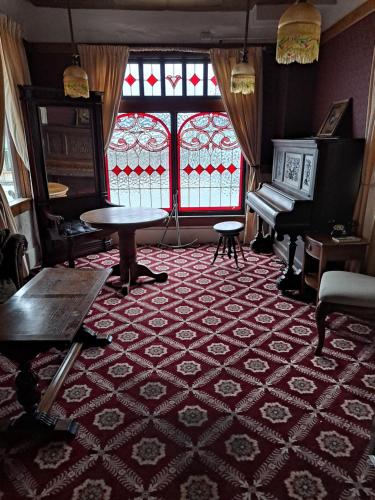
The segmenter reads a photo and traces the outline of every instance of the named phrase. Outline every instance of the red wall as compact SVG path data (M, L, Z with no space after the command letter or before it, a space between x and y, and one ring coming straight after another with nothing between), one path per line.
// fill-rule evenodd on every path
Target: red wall
M375 41L375 13L373 13L321 46L320 54L317 69L313 121L314 132L317 132L329 109L330 105L333 101L341 100L353 97L353 137L364 137L370 74L371 69L373 49Z

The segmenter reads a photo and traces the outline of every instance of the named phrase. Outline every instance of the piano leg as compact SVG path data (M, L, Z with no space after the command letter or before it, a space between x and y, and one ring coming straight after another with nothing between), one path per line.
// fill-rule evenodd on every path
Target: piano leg
M250 246L251 250L256 253L272 253L273 249L272 250L273 240L273 235L267 234L269 235L264 236L263 231L263 221L259 215L257 217L257 232L254 240L251 241Z
M297 241L298 234L289 234L290 238L289 244L288 261L287 267L284 269L283 273L277 281L277 285L278 289L282 291L291 290L300 290L301 286L301 275L294 272L293 266L296 248L297 246L296 239ZM280 235L278 235L278 239L283 237Z

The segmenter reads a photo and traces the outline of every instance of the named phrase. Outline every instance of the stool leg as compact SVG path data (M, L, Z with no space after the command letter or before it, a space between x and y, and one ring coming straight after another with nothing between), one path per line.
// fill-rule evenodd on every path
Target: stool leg
M223 237L224 236L220 236L216 250L214 256L213 260L211 264L212 265L213 265L218 255L221 243L222 243Z
M228 242L227 236L223 236L223 243L222 252L221 256L224 256L225 254Z
M231 236L231 241L233 250L234 258L236 264L236 268L239 270L238 262L238 258L237 254L236 247L235 237Z
M234 237L236 238L239 246L240 251L242 255L244 261L246 261L246 259L244 255L243 248L243 247L238 236Z
M317 347L315 353L316 356L320 356L322 352L323 347L325 338L325 323L326 317L329 311L329 305L321 301L320 300L317 306L315 315L317 327L318 335L318 342Z

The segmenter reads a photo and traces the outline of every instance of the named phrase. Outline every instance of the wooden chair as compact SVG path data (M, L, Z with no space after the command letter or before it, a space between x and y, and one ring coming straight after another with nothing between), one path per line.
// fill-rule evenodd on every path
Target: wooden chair
M361 318L365 320L375 320L375 277L343 271L328 271L323 274L319 288L318 303L316 311L316 321L319 339L315 354L320 357L323 348L325 337L325 322L327 315L333 312L338 312Z

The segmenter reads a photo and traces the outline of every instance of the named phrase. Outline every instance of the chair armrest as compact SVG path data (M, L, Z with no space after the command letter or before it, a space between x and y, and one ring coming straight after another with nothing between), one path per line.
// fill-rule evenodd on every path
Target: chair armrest
M45 209L43 212L46 218L51 221L57 223L55 224L60 224L64 221L64 217L60 215L57 215L53 214L47 210Z
M11 234L3 250L4 259L2 264L1 273L4 277L10 277L18 290L23 285L22 259L28 246L26 238L20 234Z
M107 207L119 207L123 205L121 205L115 204L110 201L107 199L105 199L104 202L104 208Z

